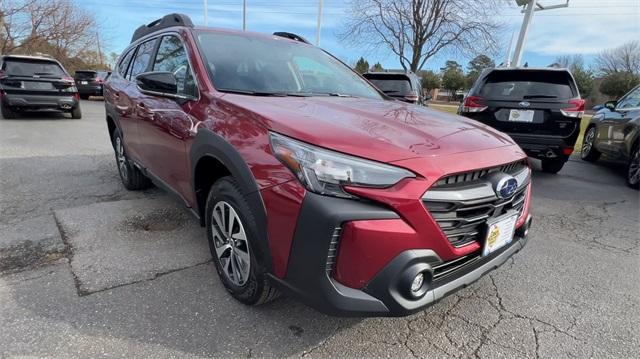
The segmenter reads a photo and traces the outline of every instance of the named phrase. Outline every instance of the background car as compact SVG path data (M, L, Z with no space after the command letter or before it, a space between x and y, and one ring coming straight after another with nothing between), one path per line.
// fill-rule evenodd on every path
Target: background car
M465 98L458 111L462 115L479 121L506 133L512 137L530 157L539 158L542 162L542 168L544 172L555 173L560 171L572 153L580 130L580 122L584 113L585 101L581 98L573 76L567 69L544 68L540 69L528 68L497 68L484 71Z
M633 188L638 189L640 182L640 164L639 143L640 121L640 85L633 89L618 101L607 102L592 118L586 130L581 154L582 160L594 162L603 154L612 159L627 161L627 184Z
M91 96L103 96L103 83L107 80L111 73L110 71L81 70L82 71L76 71L74 76L74 80L79 93L82 99L87 99Z
M423 92L420 80L418 76L411 72L369 72L362 75L377 87L380 91L393 98L409 103L425 105L427 100L431 98L426 98Z
M79 103L79 95L72 78L59 62L51 58L39 56L5 55L0 58L0 106L2 114L5 119L15 118L18 112L33 110L52 109L70 113L73 119L81 119L81 111Z

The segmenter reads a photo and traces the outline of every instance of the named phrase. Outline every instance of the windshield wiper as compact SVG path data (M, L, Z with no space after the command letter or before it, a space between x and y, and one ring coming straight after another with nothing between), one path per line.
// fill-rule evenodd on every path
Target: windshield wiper
M553 95L535 94L533 95L527 95L523 96L523 99L527 99L542 98L557 98L557 96Z
M228 93L240 94L256 96L275 97L289 97L287 96L296 97L307 97L311 95L307 93L300 93L290 92L292 93L284 92L276 92L258 91L244 90L230 89L226 89L222 88L217 91Z
M389 93L397 93L400 91L396 90L383 90L382 92L386 94Z

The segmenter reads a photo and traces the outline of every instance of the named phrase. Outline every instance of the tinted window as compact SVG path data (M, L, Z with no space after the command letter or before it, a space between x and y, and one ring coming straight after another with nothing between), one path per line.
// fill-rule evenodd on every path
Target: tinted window
M76 71L74 77L79 80L90 80L95 78L97 74L93 71Z
M567 72L557 71L514 71L502 70L500 71L494 71L489 74L479 92L479 96L489 99L519 101L526 99L562 99L564 100L573 98L578 95L574 90L571 77Z
M637 87L637 88L633 90L628 94L618 103L617 108L620 109L625 109L640 108L640 87Z
M176 76L179 94L195 96L196 92L195 82L189 64L185 48L180 40L177 36L163 36L154 62L153 71L160 71L171 72Z
M396 79L388 78L390 79L378 78L370 78L369 80L379 89L385 93L392 96L401 95L403 96L411 91L411 85L409 80Z
M123 76L126 74L129 64L134 53L134 49L131 49L122 59L119 64L117 68L118 73Z
M3 67L3 69L8 75L21 76L26 76L31 77L35 75L43 77L60 77L67 76L64 70L56 62L43 60L19 59L14 59L10 58L5 60Z
M365 81L355 74L351 69L318 48L279 38L277 39L250 37L244 35L201 32L197 37L214 86L221 91L240 91L278 93L303 93L307 95L325 96L329 94L339 94L380 99L381 95Z
M131 66L129 73L128 79L133 79L137 75L144 72L148 69L156 42L156 39L154 39L143 43L139 46L134 59Z

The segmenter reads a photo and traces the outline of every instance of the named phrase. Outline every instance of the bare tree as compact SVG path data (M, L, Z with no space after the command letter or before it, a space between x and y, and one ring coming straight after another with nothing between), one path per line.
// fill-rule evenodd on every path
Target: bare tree
M40 52L46 53L60 60L65 66L90 62L99 63L94 60L99 57L94 54L100 53L96 46L99 42L96 22L94 17L77 6L70 0L0 0L0 53L24 53L28 54Z
M385 46L398 57L402 67L415 72L421 69L428 60L442 51L461 51L466 53L493 52L496 48L496 34L500 28L500 23L495 20L495 12L500 1L496 0L350 0L350 14L344 32L340 35L343 40L354 45L368 44L373 47Z
M635 40L624 44L622 46L612 49L605 50L598 54L595 59L595 63L598 70L602 75L606 75L619 72L626 72L634 74L640 74L640 41Z

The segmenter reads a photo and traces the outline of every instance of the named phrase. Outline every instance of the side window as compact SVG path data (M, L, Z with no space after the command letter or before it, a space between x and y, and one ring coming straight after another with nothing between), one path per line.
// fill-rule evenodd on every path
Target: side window
M162 38L155 60L153 67L153 71L171 72L175 75L177 80L178 94L192 96L197 96L197 90L192 72L190 68L187 56L186 51L181 41L177 36L170 35Z
M135 47L126 53L118 65L117 69L118 73L124 77L126 76L126 73L130 63L132 57L135 51Z
M143 43L139 46L132 64L127 79L131 80L137 75L144 72L148 69L155 46L156 42L156 39L154 39Z
M617 106L618 109L631 109L640 108L640 87L637 87L636 89L631 92L622 99Z

